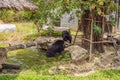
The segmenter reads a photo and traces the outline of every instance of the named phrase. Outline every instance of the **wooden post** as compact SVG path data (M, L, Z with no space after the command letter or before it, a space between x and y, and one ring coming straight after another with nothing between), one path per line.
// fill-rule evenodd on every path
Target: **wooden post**
M91 17L92 19L91 24L91 28L90 41L90 50L89 59L89 63L91 61L92 51L92 49L93 45L92 47L93 41L93 14Z
M78 28L74 39L73 44L75 44L76 38L78 34L81 24L81 20L79 20L78 23Z
M40 26L39 21L35 23L38 34L38 38L40 35L40 29L41 31L39 24Z
M119 22L118 9L119 4L119 0L116 0L116 12L115 16L116 22L116 32L120 31Z

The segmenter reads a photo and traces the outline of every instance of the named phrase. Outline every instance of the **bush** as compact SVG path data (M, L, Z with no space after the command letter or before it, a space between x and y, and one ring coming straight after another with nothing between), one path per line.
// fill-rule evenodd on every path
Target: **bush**
M0 19L4 21L5 22L11 22L15 21L13 22L20 21L31 21L31 14L32 16L31 12L25 11L15 12L11 10L0 10Z
M42 35L40 36L61 36L63 34L61 32L55 31L51 29L47 29L49 30L42 30L40 34Z

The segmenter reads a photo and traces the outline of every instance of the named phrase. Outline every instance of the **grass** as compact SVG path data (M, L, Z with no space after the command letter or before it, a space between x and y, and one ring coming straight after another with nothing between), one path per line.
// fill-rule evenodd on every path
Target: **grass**
M0 40L1 44L0 42L0 47L4 47L8 46L8 43L12 44L13 42L13 44L19 42L19 43L23 43L28 41L32 41L33 39L37 38L37 32L35 27L32 22L26 23L28 22L24 23L12 23L10 24L15 24L16 26L16 32L13 33L7 32L0 33ZM5 44L2 44L3 41Z
M8 74L6 71L0 75L0 80L119 80L120 78L120 70L105 70L99 71L90 75L83 77L77 77L69 75L63 75L63 73L58 71L50 71L51 68L60 64L66 64L70 62L71 62L70 54L66 52L64 56L61 56L61 55L54 58L46 58L45 53L44 51L39 51L34 49L30 49L30 48L28 49L24 49L12 51L8 52L8 57L6 61L8 63L14 63L21 64L21 66L22 66L20 70L18 70L16 74ZM20 40L16 38L20 38L21 42L26 42L31 41L36 38L37 38L37 32L35 26L34 27L33 23L14 23L17 27L17 31L14 33L0 33L0 42L3 41L9 41L13 43L17 42ZM60 36L61 34L62 33L56 32L52 32L53 36ZM48 32L44 31L41 31L41 35L45 36L49 33ZM5 47L9 45L5 43L0 43L0 47ZM71 35L75 35L75 33L76 32L72 31ZM79 34L80 36L80 33Z
M46 58L45 53L44 51L33 50L29 49L24 49L26 50L20 50L12 51L8 53L8 57L7 62L10 63L17 63L22 64L22 68L21 70L27 71L29 69L30 71L28 72L34 72L38 74L46 75L50 75L55 73L50 73L49 70L50 68L59 64L60 64L70 61L70 55L71 54L67 53L63 56L61 56L61 55L54 58Z
M37 75L34 73L29 73L25 75L26 74L21 73L18 75L0 75L0 80L120 80L120 70L104 70L100 71L85 77L78 77L67 75L68 76L63 75L49 76L45 76Z
M7 32L5 33L0 33L0 42L2 42L3 41L9 43L7 42L12 43L11 39L12 40L18 42L16 41L21 40L20 42L23 43L25 42L32 41L38 37L37 31L35 25L34 26L33 22L23 22L21 23L13 23L11 24L15 24L17 28L16 27L16 32L12 33ZM54 37L59 36L61 36L61 32L54 31L50 29L51 30L45 31L47 30L41 30L40 32L41 36L56 36ZM74 30L71 30L71 33L74 37L76 33ZM5 46L2 44L1 43L0 47L2 47L2 45ZM78 33L78 35L81 35L81 33Z

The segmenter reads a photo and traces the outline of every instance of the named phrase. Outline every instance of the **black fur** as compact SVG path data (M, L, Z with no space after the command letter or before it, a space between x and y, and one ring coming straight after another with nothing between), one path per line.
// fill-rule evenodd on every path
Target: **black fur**
M64 51L64 41L62 40L58 40L49 47L48 48L46 54L47 57L55 57L56 54L59 53L61 54L62 51Z
M65 30L66 31L62 31L62 37L64 41L69 41L71 44L72 38L71 34L67 31Z

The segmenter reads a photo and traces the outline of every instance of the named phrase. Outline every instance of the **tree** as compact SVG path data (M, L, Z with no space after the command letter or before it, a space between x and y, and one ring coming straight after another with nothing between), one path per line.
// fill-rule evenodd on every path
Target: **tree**
M53 16L52 14L55 7L54 8L54 4L55 0L33 0L37 5L39 8L36 12L33 12L31 17L34 21L35 25L37 26L38 34L39 36L40 34L40 30L42 26L42 25L46 23L48 18L53 19L51 18L57 15L54 14Z
M106 15L108 15L114 11L115 9L115 3L111 0L40 0L36 2L39 6L39 10L35 13L36 19L37 20L39 21L41 25L47 21L45 20L49 17L53 19L56 17L62 17L60 16L66 12L69 13L70 11L74 9L76 10L76 14L78 18L82 20L82 26L83 26L82 30L84 34L83 38L90 39L91 29L90 24L91 26L91 21L89 20L85 20L86 18L93 19L95 21L100 21L102 22L103 18L104 20L106 19ZM94 22L93 29L93 41L101 41L103 37L103 35L102 35L104 31L103 26L102 28L102 23L97 22ZM104 52L103 44L94 44L93 46L95 50L99 51L100 52ZM89 45L90 43L84 40L82 42L83 47L87 49L89 49Z
M91 1L88 2L90 3L85 2L87 6L88 4L89 6L89 8L85 10L83 15L82 16L82 22L83 30L82 30L84 34L83 38L90 39L91 29L91 24L93 24L92 27L93 27L93 35L92 33L93 38L92 41L101 41L103 40L103 36L105 23L104 23L106 20L106 15L108 15L112 12L113 12L115 8L115 4L109 0L110 1L105 0L107 1L103 0L99 0L95 1L91 0ZM98 51L100 52L104 52L103 43L99 44L95 43L93 45L93 49ZM84 40L82 40L82 44L84 48L89 49L90 47L90 43L88 41ZM89 19L92 19L97 22L94 22L92 23L91 20L87 20Z

